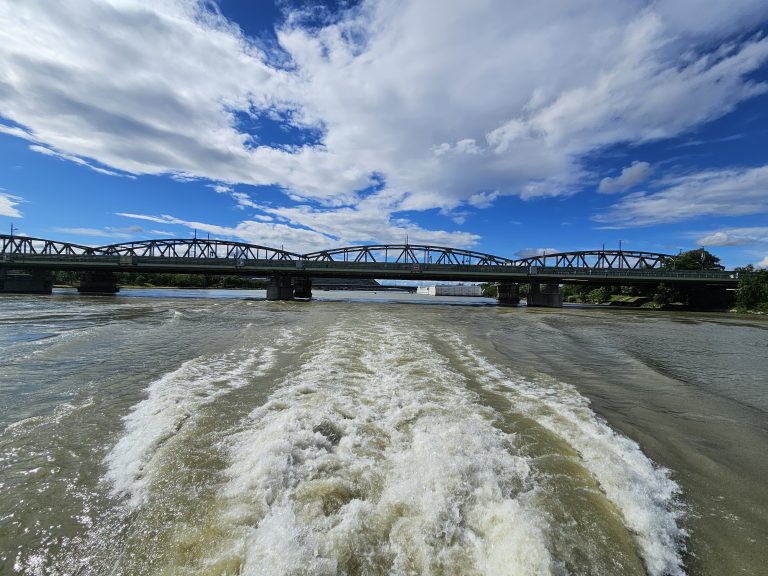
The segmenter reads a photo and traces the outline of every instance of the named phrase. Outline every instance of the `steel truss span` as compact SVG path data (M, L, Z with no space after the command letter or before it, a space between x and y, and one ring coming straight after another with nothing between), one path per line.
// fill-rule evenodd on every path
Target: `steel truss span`
M483 265L504 266L515 265L514 261L506 258L469 250L426 245L406 244L398 245L371 245L346 247L309 253L303 256L306 260L315 261L374 262L463 265Z
M531 266L565 268L612 269L657 269L662 268L665 262L673 257L667 254L635 251L610 251L600 250L598 251L585 251L545 254L517 260L514 265L521 266Z
M158 239L129 242L95 247L30 237L0 235L0 255L98 256L124 256L193 259L252 260L280 260L287 261L416 264L472 266L494 266L622 270L660 269L672 255L651 252L598 250L545 254L516 260L470 250L418 244L391 244L352 246L301 254L271 247L231 241L204 239Z
M95 248L82 245L30 237L20 236L0 235L0 254L7 255L19 254L20 255L65 255L69 256L86 255L91 255L97 253Z
M230 259L239 260L301 260L305 257L300 254L264 246L229 241L192 238L194 239L166 239L137 241L103 246L93 249L95 254L144 257L187 258Z

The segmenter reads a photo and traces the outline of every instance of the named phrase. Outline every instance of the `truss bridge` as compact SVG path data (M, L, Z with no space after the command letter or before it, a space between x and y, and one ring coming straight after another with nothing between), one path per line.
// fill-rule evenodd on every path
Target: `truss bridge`
M716 287L735 287L739 281L737 272L721 270L684 271L670 268L671 255L651 252L616 250L594 250L544 254L517 260L466 249L414 244L391 244L352 246L302 254L272 247L215 239L160 239L136 241L94 247L46 239L0 235L0 292L50 292L50 282L45 283L45 277L53 271L72 271L81 273L81 292L112 293L118 291L114 273L124 272L229 275L270 278L268 298L278 300L310 296L312 279L333 278L435 281L488 282L499 284L500 300L515 301L518 283L531 284L533 294L540 294L543 302L559 303L559 285L570 283L629 285L668 283L675 284L697 284Z

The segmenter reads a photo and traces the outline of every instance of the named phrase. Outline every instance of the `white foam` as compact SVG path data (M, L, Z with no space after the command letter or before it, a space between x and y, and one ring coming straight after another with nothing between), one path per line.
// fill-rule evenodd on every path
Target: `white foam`
M356 563L362 573L427 574L447 569L452 573L519 574L547 574L552 561L547 548L546 522L529 500L535 489L527 460L516 454L511 438L492 426L492 412L480 406L457 372L425 343L427 335L395 328L379 317L374 330L341 328L326 338L263 407L253 412L230 442L231 464L223 493L226 499L224 520L230 524L229 534L244 534L242 574L343 574Z
M214 357L200 357L183 363L180 367L152 382L147 389L147 397L138 403L124 419L124 433L105 458L107 468L105 479L110 483L113 496L128 496L127 502L129 506L136 507L144 501L153 459L162 445L179 431L187 419L194 416L197 410L224 394L246 384L249 378L267 372L274 363L277 347L289 340L290 333L285 330L274 346L251 349L240 349Z
M464 360L477 375L478 380L490 388L501 386L507 389L515 409L525 413L564 440L579 453L583 464L594 476L607 496L621 511L625 524L635 538L648 572L652 575L684 575L681 553L686 532L676 524L682 514L679 500L680 488L670 477L667 469L657 466L643 454L637 443L615 431L590 409L588 400L569 384L543 377L535 382L504 371L491 363L456 335L446 335L456 348L465 352Z
M530 381L490 362L453 332L434 336L404 321L397 325L383 313L367 311L365 317L340 315L329 334L318 334L263 406L252 411L217 447L230 457L225 481L199 518L201 529L184 537L201 538L194 566L237 566L243 575L370 573L407 574L567 574L562 551L552 544L563 531L575 528L556 524L541 501L551 496L534 462L519 451L515 437L493 426L498 414L469 389L477 382L507 396L514 407L572 447L573 456L592 476L620 512L650 575L682 575L680 544L684 534L677 525L676 486L666 470L655 467L634 442L616 433L590 409L587 400L570 385L550 380ZM245 374L271 363L259 350L251 351L252 361L240 351L215 358L193 360L154 382L126 420L126 431L107 459L114 490L135 505L143 501L153 464L165 439L173 436L186 417L245 379ZM583 534L597 546L612 543L612 534ZM444 355L431 343L434 339L451 348Z

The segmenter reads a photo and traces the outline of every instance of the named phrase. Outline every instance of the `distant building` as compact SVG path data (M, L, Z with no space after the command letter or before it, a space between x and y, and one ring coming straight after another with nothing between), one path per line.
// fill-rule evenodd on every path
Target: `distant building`
M417 289L417 293L420 294L435 296L447 296L470 297L482 297L482 288L478 285L436 285L434 286L422 286Z

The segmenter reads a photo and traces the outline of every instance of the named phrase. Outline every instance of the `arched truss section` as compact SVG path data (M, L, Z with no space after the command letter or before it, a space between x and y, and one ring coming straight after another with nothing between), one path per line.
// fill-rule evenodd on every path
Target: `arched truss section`
M35 255L88 255L97 253L97 249L82 245L36 238L21 236L0 235L0 254Z
M546 254L514 261L516 266L531 266L565 268L617 269L655 269L662 268L664 263L673 256L667 254L633 251L613 251L598 250L594 251L586 251Z
M484 266L498 266L599 269L657 269L674 256L653 252L597 250L547 254L515 260L469 250L427 245L408 244L353 246L300 254L264 246L229 241L205 239L164 239L139 241L95 247L22 236L0 235L0 255L119 256L255 260L296 260L375 263L430 264Z
M400 245L374 245L345 247L308 253L303 256L306 260L319 261L363 262L463 265L488 265L505 266L514 264L513 260L488 254L467 250L426 245L404 244Z
M95 249L98 254L145 257L227 259L264 260L299 260L304 257L299 254L264 246L229 241L192 238L194 239L169 239L149 240L108 245Z

